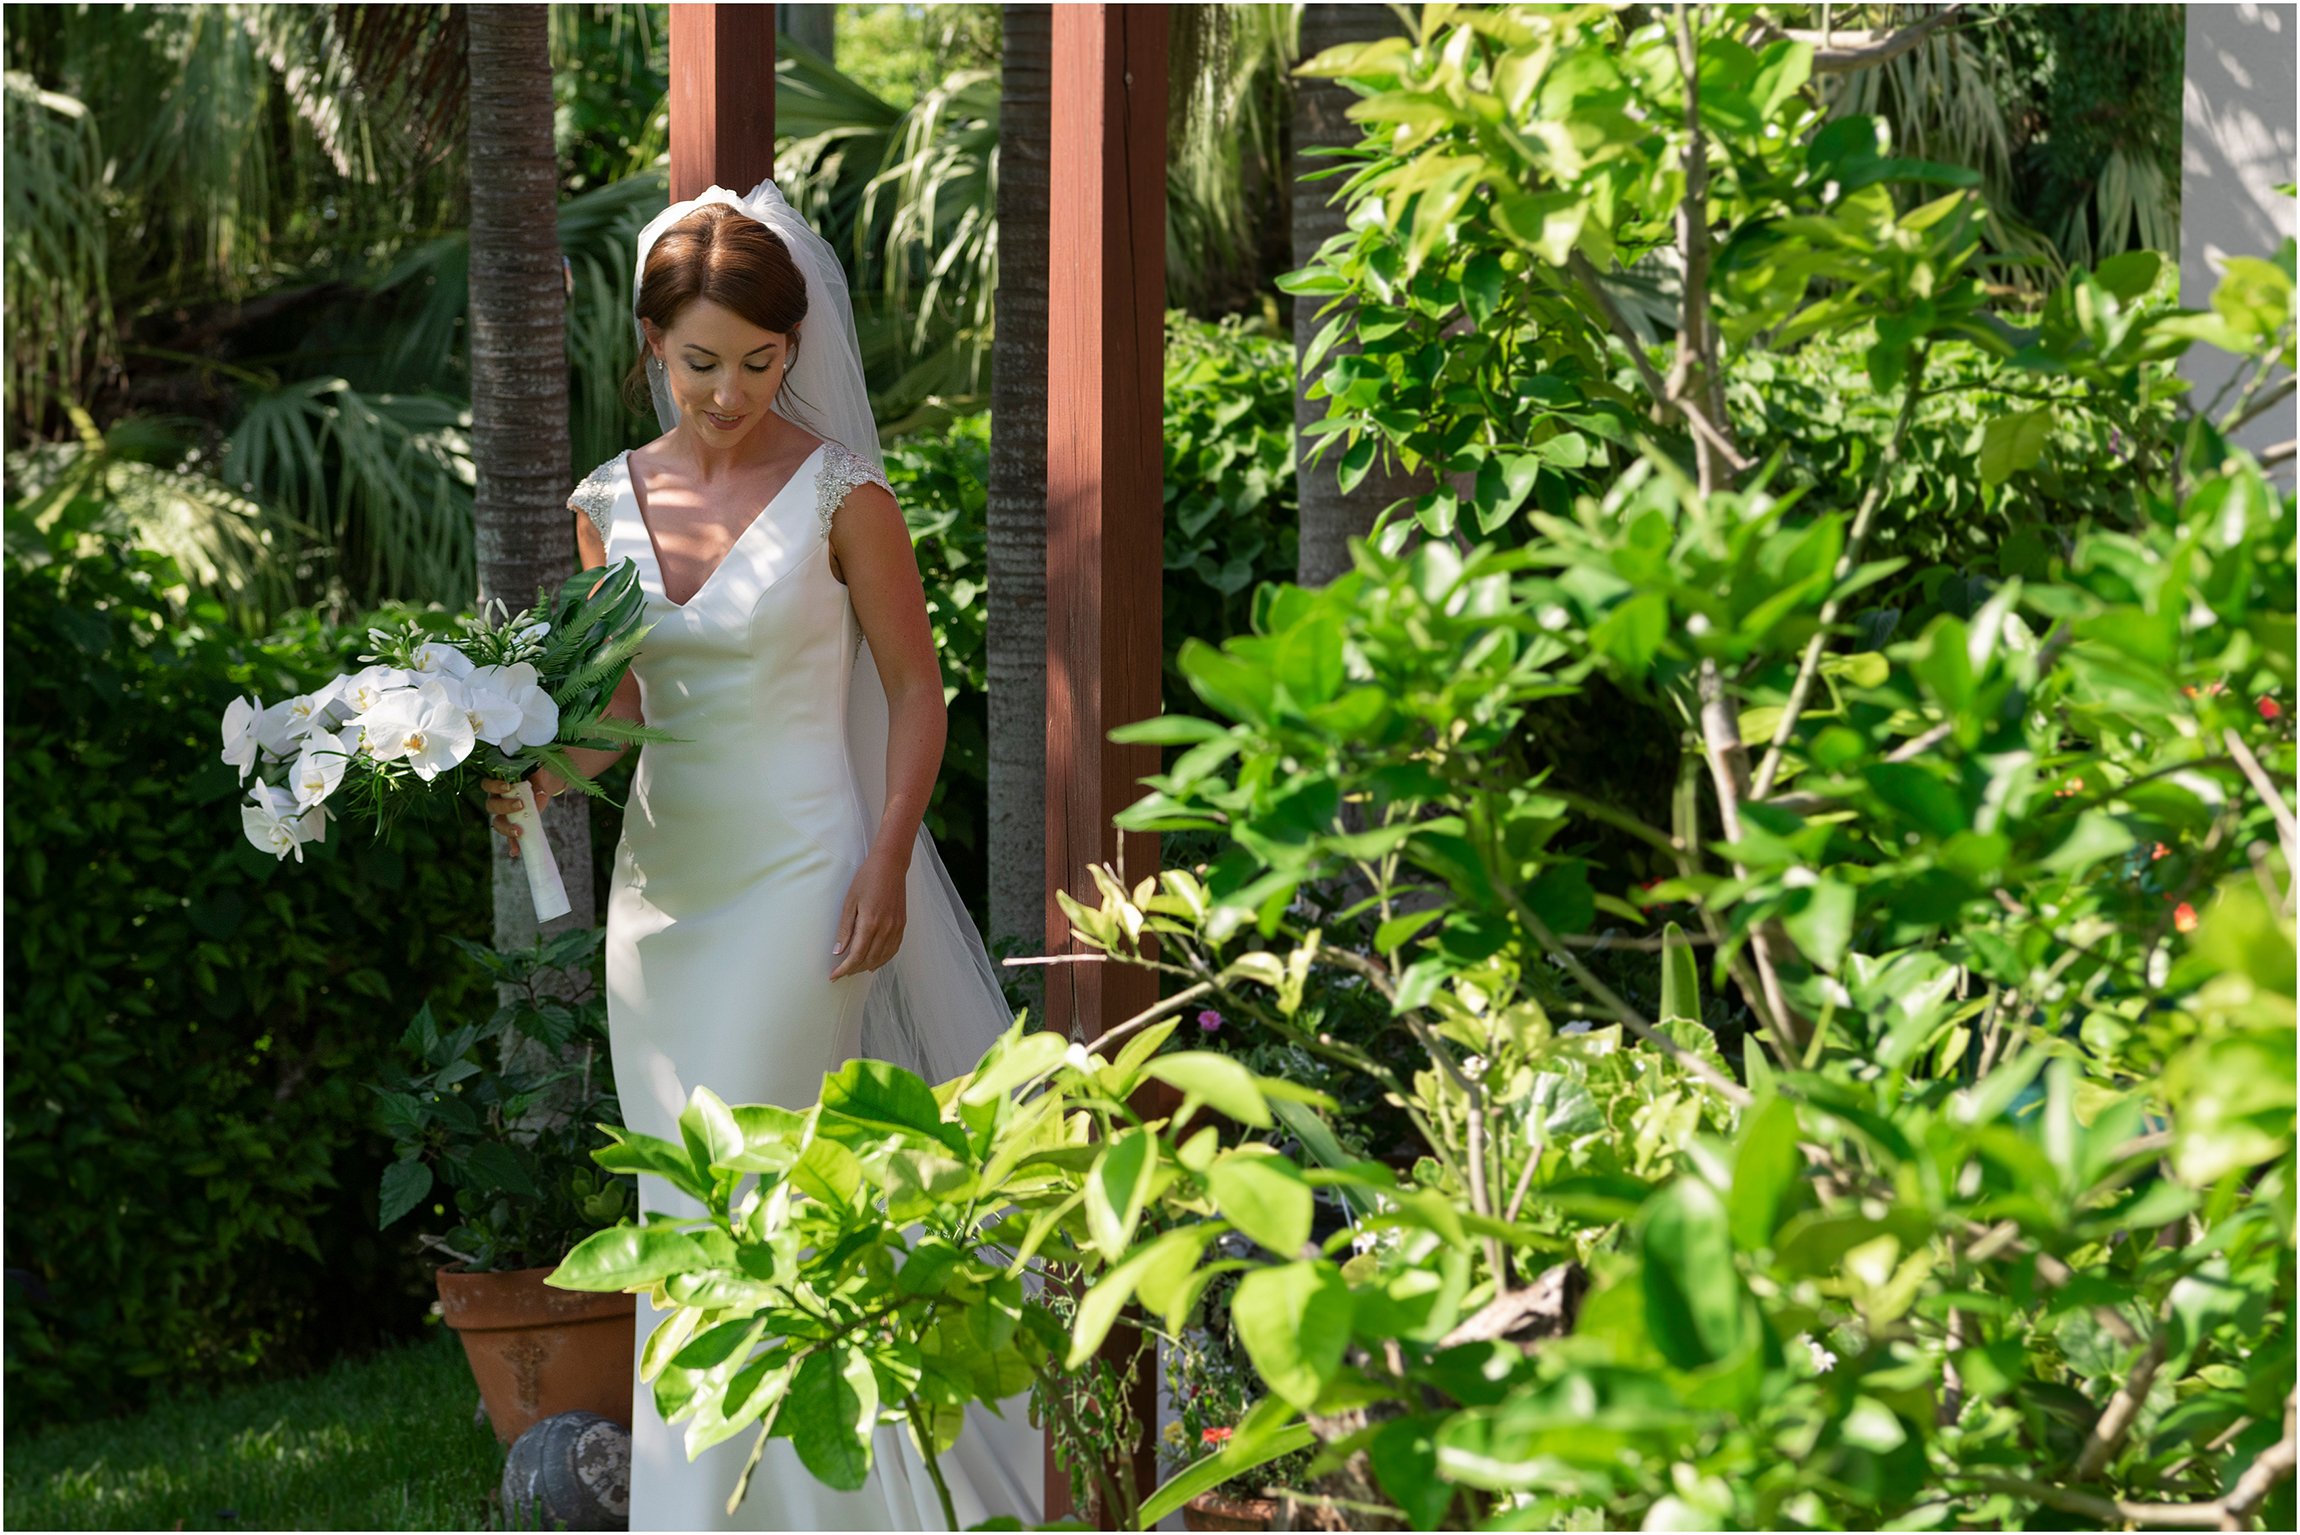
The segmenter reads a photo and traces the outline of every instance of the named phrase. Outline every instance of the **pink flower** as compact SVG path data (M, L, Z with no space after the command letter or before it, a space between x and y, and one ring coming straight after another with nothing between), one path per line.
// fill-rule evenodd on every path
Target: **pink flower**
M1228 1441L1234 1433L1234 1428L1229 1426L1214 1426L1202 1430L1202 1443L1209 1446L1218 1446Z
M1224 1024L1223 1016L1215 1009L1205 1009L1198 1012L1196 1020L1201 1031L1207 1034L1218 1033Z
M2281 707L2274 698L2263 696L2257 700L2257 708L2262 719L2269 721L2274 721L2280 718L2282 713Z

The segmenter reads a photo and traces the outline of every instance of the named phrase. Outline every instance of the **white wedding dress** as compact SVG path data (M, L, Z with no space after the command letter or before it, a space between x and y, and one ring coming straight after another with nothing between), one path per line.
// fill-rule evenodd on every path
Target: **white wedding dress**
M670 603L624 453L592 472L569 500L600 528L608 563L637 562L652 628L634 662L646 722L682 739L642 748L615 857L606 923L605 977L615 1080L629 1129L678 1142L677 1118L697 1085L732 1103L813 1104L824 1074L861 1053L891 1059L938 1079L972 1066L988 962L922 829L907 891L910 921L898 960L879 971L830 981L836 924L884 803L885 701L846 588L831 572L828 536L833 514L856 485L885 478L862 457L826 439L758 515L687 603ZM881 1424L866 1486L843 1494L816 1481L785 1437L771 1441L737 1511L724 1508L754 1436L744 1433L688 1462L681 1427L665 1425L644 1383L634 1396L630 1529L922 1530L942 1528L941 1504L906 1428ZM940 1458L962 1527L1002 1514L1036 1523L1043 1501L1043 1441L1019 1395L1001 1404L1004 1417L972 1407L956 1448ZM649 1178L640 1192L645 1208L695 1218L701 1207ZM662 1316L641 1296L637 1333L640 1346Z

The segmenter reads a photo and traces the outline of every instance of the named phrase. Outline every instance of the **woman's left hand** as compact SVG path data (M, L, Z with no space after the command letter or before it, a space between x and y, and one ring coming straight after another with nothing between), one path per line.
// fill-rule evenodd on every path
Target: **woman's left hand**
M906 923L905 883L908 867L873 850L856 875L843 902L833 953L838 960L830 974L832 980L875 970L893 958L899 949Z

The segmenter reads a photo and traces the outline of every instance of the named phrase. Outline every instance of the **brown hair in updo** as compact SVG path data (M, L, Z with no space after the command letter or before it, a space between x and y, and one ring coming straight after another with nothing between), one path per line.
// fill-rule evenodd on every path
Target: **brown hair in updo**
M787 335L807 316L808 302L804 277L781 238L764 224L722 203L698 208L659 236L648 253L635 314L665 332L689 305L701 299L716 303L761 329ZM646 370L647 350L643 344L622 386L626 404L636 415L651 415L652 401ZM792 415L783 398L805 411L806 403L792 392L787 375L777 396L777 411ZM788 354L795 358L799 347L794 341Z

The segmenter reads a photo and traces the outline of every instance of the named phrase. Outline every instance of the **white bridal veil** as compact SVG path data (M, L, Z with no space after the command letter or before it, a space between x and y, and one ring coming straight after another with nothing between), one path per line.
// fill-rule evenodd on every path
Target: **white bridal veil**
M907 1067L935 1084L969 1070L1012 1019L986 951L927 831L918 832L906 884L906 927L897 956L876 972L864 1013L858 1053ZM649 252L658 237L698 208L722 202L763 224L780 239L803 275L808 300L802 338L774 407L779 415L852 451L883 479L883 456L862 370L847 278L830 245L793 210L770 178L743 196L715 185L696 198L672 204L648 223L638 239L633 284L634 321ZM886 693L865 640L855 657L848 706L847 745L866 826L875 830L884 809L889 717ZM658 421L666 432L680 419L660 364L650 359L649 380Z

